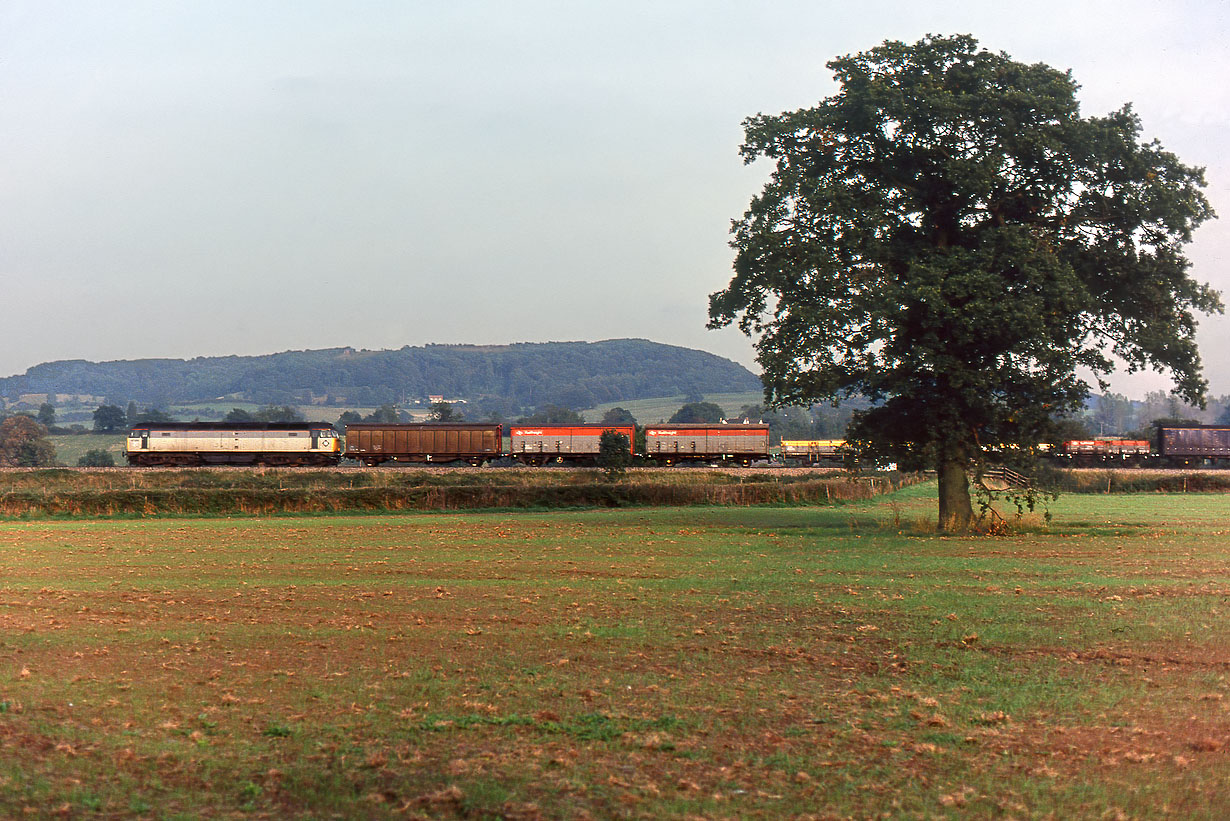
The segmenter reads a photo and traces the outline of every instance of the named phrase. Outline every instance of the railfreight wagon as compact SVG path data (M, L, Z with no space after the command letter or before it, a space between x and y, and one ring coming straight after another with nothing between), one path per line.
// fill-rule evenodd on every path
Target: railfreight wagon
M1058 454L1060 458L1070 460L1078 466L1088 466L1093 464L1115 462L1133 466L1142 463L1151 457L1150 441L1145 440L1103 439L1092 440L1069 440L1064 442Z
M1173 464L1198 464L1207 460L1215 465L1224 466L1230 463L1230 427L1210 425L1200 426L1159 426L1156 435L1157 454Z
M510 428L510 457L525 464L542 465L549 463L595 464L599 454L601 434L609 430L626 437L630 454L634 454L635 428L631 426L591 425L517 425Z
M845 454L845 440L841 439L807 440L781 440L781 455L784 462L807 465L820 464L842 464Z
M769 458L769 425L761 423L743 424L684 424L647 426L645 430L646 440L644 458L669 466L679 462L734 462L748 467L753 461Z
M387 462L430 463L447 463L461 461L477 466L501 456L502 426L498 424L446 423L414 423L400 424L356 423L347 425L345 457L372 466Z
M126 457L130 465L147 466L255 465L285 466L336 465L340 457L340 441L333 427L327 423L169 423L135 425L129 432L126 442Z

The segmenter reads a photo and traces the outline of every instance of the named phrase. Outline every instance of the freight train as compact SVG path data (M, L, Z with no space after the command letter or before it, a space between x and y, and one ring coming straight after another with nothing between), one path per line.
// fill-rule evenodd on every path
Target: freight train
M338 434L326 423L259 424L167 423L133 426L125 442L128 464L144 466L258 465L335 465L344 457L371 466L387 463L481 465L500 458L535 466L548 464L587 465L597 464L601 434L608 429L627 437L630 456L636 456L634 426L574 425L515 425L510 428L510 446L505 450L502 424L438 423L381 424L359 423L347 425L344 452ZM687 462L749 464L769 457L769 425L767 424L658 425L646 428L646 460L665 465Z
M646 426L644 453L636 454L633 426L573 425L514 425L509 428L509 445L506 449L502 424L438 423L383 424L361 423L347 425L344 450L340 436L329 423L234 423L227 425L194 422L134 425L126 440L128 464L142 466L261 465L273 466L331 466L346 457L371 466L387 463L481 465L501 458L527 465L596 465L602 431L613 430L628 438L630 454L652 464L709 463L748 465L771 459L768 424L686 424ZM1199 466L1230 467L1230 425L1158 426L1155 440L1098 439L1069 440L1045 455L1070 466ZM846 454L844 439L782 440L780 458L785 464L815 466L843 464Z
M1230 467L1230 426L1214 425L1159 425L1153 441L1146 440L1107 438L1064 441L1059 447L1039 446L1038 451L1044 458L1073 467L1113 466L1128 467L1148 466L1163 467ZM837 439L821 440L781 440L781 458L786 464L803 465L841 465L847 453L845 440ZM994 449L988 449L988 458L994 462Z
M1064 443L1057 453L1057 457L1077 466L1086 466L1120 464L1127 466L1186 467L1191 466L1230 467L1230 426L1218 425L1157 425L1154 441L1117 439L1071 440Z

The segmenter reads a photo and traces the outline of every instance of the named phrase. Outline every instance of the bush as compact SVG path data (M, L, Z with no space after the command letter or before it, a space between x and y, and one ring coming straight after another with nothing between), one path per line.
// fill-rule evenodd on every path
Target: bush
M102 449L91 449L78 459L77 465L81 467L115 467L115 462L111 453Z
M600 436L597 463L599 467L603 468L609 481L615 481L623 477L626 469L631 462L631 445L627 436L612 430L604 430Z

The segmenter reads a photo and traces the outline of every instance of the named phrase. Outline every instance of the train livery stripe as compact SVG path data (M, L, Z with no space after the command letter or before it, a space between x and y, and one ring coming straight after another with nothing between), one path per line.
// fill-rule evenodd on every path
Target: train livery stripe
M511 428L510 435L515 437L520 436L597 436L608 429L630 437L634 435L634 429L629 426L548 426L528 426Z
M769 435L767 429L739 429L719 428L657 429L647 428L645 432L647 437L691 437L710 436L714 437L725 436L741 436L765 438Z

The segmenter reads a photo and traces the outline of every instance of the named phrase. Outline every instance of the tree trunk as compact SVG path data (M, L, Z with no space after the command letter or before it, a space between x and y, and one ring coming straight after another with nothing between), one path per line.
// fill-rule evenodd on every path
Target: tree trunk
M938 470L939 488L938 492L939 516L939 529L944 532L963 532L969 528L973 520L973 513L966 466L963 460L948 459L941 462Z

